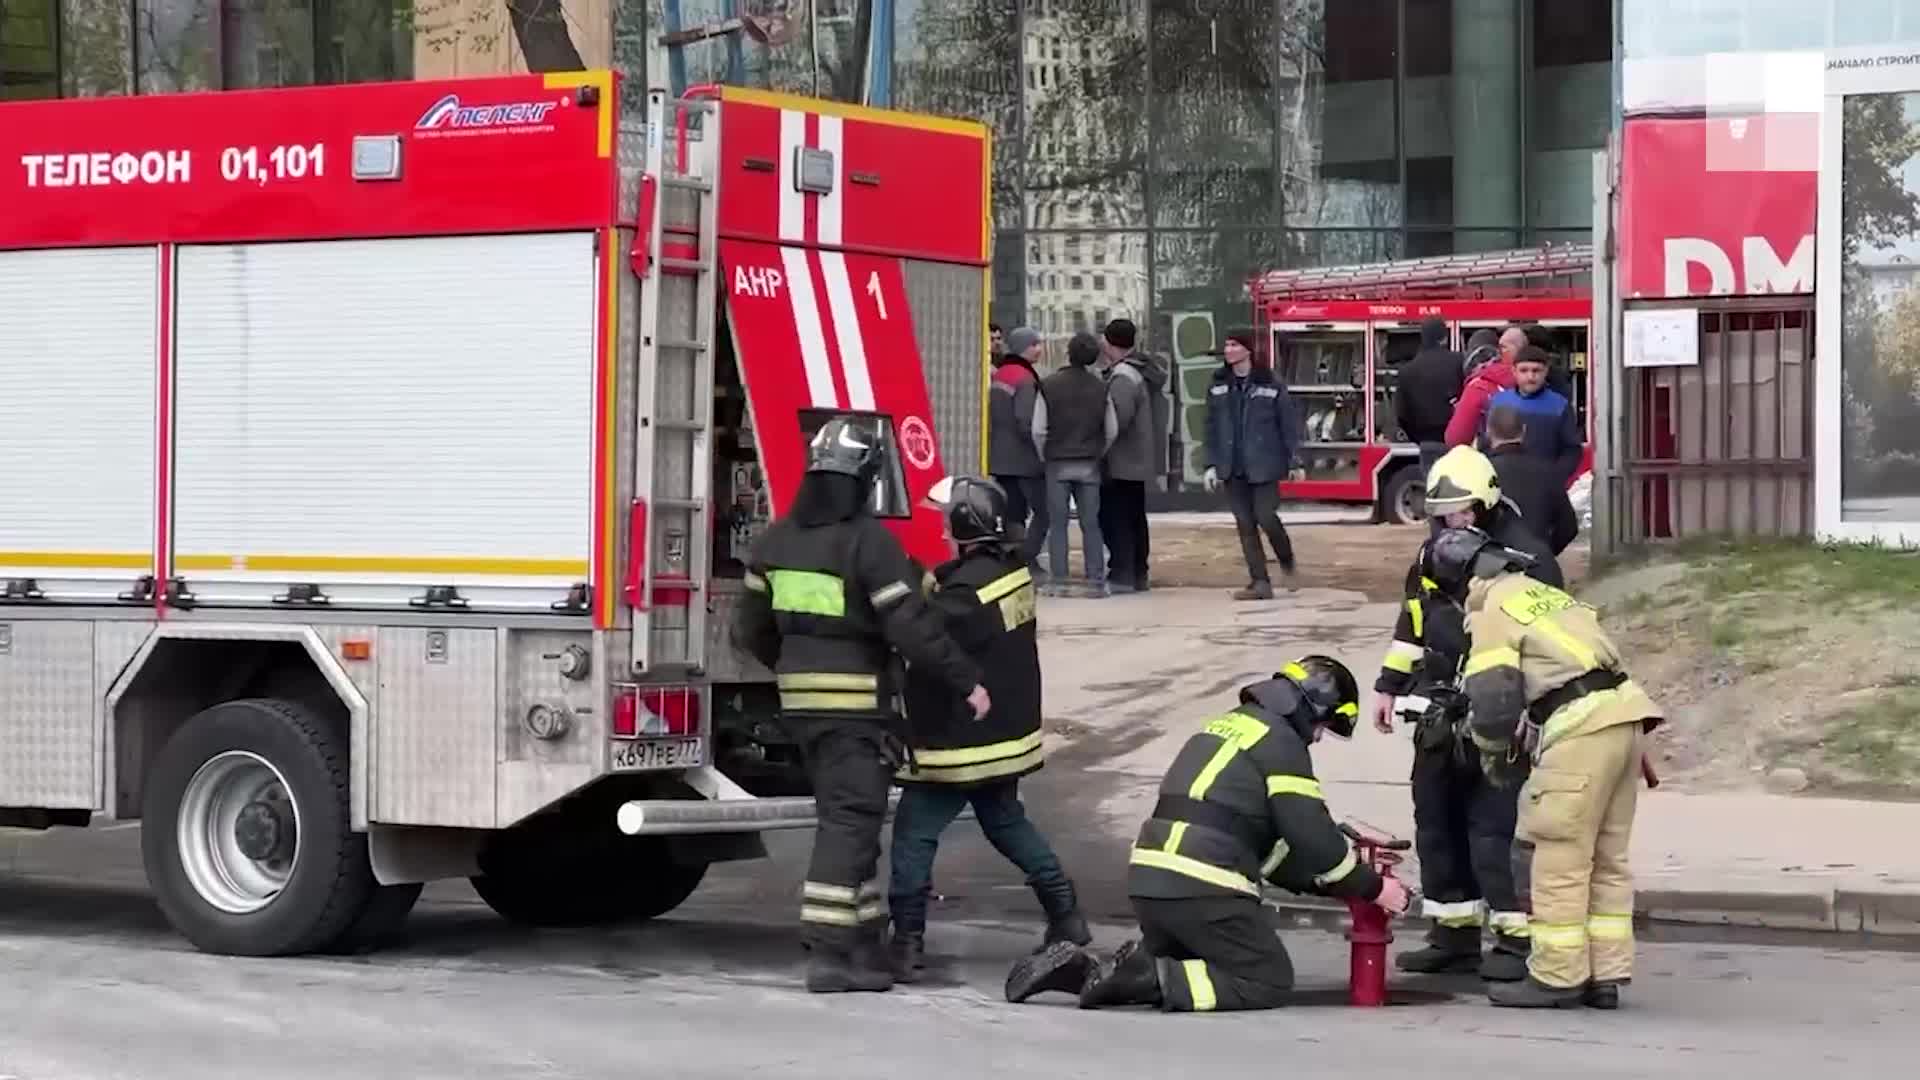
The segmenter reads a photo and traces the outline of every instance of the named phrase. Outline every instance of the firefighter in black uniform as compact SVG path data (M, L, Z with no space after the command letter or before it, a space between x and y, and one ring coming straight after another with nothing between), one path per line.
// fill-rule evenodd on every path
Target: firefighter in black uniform
M1008 516L1008 495L988 478L953 478L934 498L946 505L947 532L959 556L933 570L929 601L949 634L983 670L994 708L984 720L975 720L955 691L938 673L915 667L908 671L905 696L914 759L896 774L904 789L893 824L888 900L893 922L892 957L896 979L911 982L922 963L928 899L940 835L966 805L972 804L978 824L992 845L1025 873L1048 923L1043 945L1064 941L1087 945L1091 934L1078 908L1074 886L1049 843L1027 816L1018 794L1019 777L1043 767L1041 675L1037 636L1035 585Z
M1293 986L1293 967L1261 901L1261 879L1296 892L1372 901L1393 914L1404 912L1411 898L1405 887L1362 863L1331 817L1312 769L1309 747L1325 731L1350 738L1358 715L1357 684L1347 668L1327 656L1307 656L1265 681L1242 688L1239 707L1213 720L1186 742L1163 780L1153 816L1143 825L1130 857L1129 892L1144 936L1098 962L1085 950L1063 942L1015 965L1006 985L1007 1000L1018 1002L1042 991L1078 992L1081 1008L1152 1003L1170 1012L1278 1008Z
M1491 982L1524 979L1529 946L1527 911L1512 871L1518 785L1496 786L1482 772L1480 756L1462 730L1467 706L1459 675L1469 646L1463 607L1435 584L1430 538L1408 571L1406 593L1389 650L1374 684L1374 726L1390 734L1397 698L1402 717L1412 723L1415 748L1411 779L1423 913L1432 923L1425 948L1396 956L1396 966L1411 973L1475 972ZM1475 523L1501 536L1507 545L1536 555L1530 574L1558 587L1563 576L1549 549L1501 494L1491 460L1472 447L1458 447L1437 462L1428 479L1428 511L1451 528ZM1482 927L1492 930L1492 949L1482 957Z
M887 918L875 872L892 773L901 759L899 736L892 731L899 680L894 653L949 685L978 718L988 714L990 700L977 666L948 638L921 598L922 573L890 532L869 514L870 499L881 463L878 434L843 416L824 423L808 448L808 468L789 514L773 523L751 552L732 632L735 643L776 673L783 720L804 751L816 802L818 824L800 913L810 954L806 983L811 992L882 991L893 986L883 938Z

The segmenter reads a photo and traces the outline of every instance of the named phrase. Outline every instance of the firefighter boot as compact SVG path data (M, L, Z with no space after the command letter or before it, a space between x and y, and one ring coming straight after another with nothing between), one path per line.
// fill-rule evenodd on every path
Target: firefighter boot
M1046 886L1036 884L1033 888L1047 921L1046 931L1042 945L1034 951L1039 952L1062 941L1082 946L1091 945L1092 938L1086 920L1078 908L1076 893L1071 880L1062 879L1058 885Z
M1493 946L1480 963L1479 970L1481 978L1490 982L1518 982L1526 977L1530 944L1528 939L1496 933Z
M1155 958L1133 940L1124 944L1107 960L1098 964L1088 978L1079 995L1079 1008L1094 1009L1108 1006L1141 1004L1160 1005L1163 999Z
M1401 971L1420 974L1462 974L1471 973L1481 968L1480 928L1476 926L1452 927L1434 926L1427 936L1428 945L1424 948L1397 956L1394 965Z
M1586 986L1566 988L1550 987L1529 976L1519 982L1491 983L1488 987L1489 1002L1497 1006L1515 1008L1578 1008L1583 1005L1588 992Z
M1588 1007L1609 1011L1618 1009L1620 1001L1620 991L1623 981L1609 980L1596 980L1586 988L1583 1003Z
M1049 991L1079 993L1094 968L1093 958L1083 949L1069 942L1060 942L1019 960L1010 971L1005 984L1005 998L1012 1003L1021 1003L1036 994Z
M891 990L895 979L887 963L887 956L876 932L861 934L851 942L819 943L812 944L806 979L807 990L814 993L879 992Z

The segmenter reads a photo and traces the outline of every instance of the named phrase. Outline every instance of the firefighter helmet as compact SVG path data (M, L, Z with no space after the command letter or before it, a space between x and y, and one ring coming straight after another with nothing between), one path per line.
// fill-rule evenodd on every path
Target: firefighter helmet
M1473 508L1491 511L1499 502L1501 497L1499 481L1492 462L1487 456L1471 446L1461 445L1451 449L1434 463L1427 475L1425 483L1425 507L1428 514L1436 516Z
M1348 668L1334 658L1313 653L1287 665L1279 674L1293 683L1301 692L1313 712L1315 723L1324 725L1339 738L1346 739L1353 735L1358 715L1359 694L1357 681Z
M867 484L879 475L881 454L874 432L845 416L836 416L826 421L812 439L808 448L807 471L848 475Z
M1472 578L1493 576L1507 570L1524 570L1533 565L1534 556L1503 546L1479 528L1447 529L1431 542L1428 573L1442 592L1457 599L1464 598Z
M964 544L1007 540L1009 535L1007 522L1008 500L1004 489L994 480L977 477L959 477L953 479L944 500L948 533L956 543Z

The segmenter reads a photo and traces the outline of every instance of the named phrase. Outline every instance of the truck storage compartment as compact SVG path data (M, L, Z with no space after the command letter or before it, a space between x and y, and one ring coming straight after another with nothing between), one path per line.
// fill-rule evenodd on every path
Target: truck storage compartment
M0 251L0 462L0 584L18 598L114 602L153 570L155 534L154 460L159 278L156 248Z
M198 603L297 603L316 592L334 607L464 606L470 609L549 611L589 576L592 509L595 330L595 242L589 232L182 247L178 267L175 568Z

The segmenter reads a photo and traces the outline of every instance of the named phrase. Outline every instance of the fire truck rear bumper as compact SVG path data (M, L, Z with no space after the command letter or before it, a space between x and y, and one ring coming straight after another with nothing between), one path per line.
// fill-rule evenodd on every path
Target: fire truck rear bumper
M631 800L618 807L617 826L627 835L653 835L748 832L811 828L816 824L814 799L807 797L754 797L714 768L705 767L690 771L684 779L706 798L698 800ZM889 796L888 817L896 810L899 797L897 790ZM960 819L971 818L971 807L961 812Z

